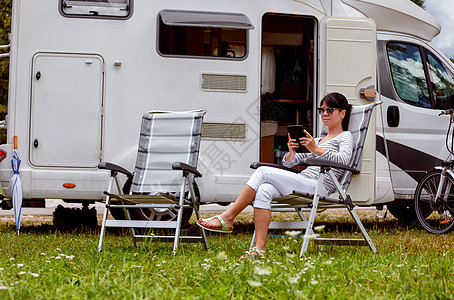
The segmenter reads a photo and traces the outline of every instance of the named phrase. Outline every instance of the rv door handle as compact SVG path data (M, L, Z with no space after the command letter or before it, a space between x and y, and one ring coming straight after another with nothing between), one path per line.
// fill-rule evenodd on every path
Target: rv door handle
M400 119L400 114L398 106L389 106L387 110L387 122L389 127L396 127L399 125Z
M35 139L33 143L34 147L37 148L39 144L39 143L37 139Z
M38 71L35 76L36 76L36 78L38 81L41 77L41 75L40 71Z

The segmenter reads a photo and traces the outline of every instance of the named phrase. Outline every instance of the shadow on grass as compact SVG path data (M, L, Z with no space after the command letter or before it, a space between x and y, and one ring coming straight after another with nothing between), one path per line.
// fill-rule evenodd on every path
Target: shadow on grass
M73 223L61 224L58 226L48 223L34 224L24 224L19 231L24 234L53 234L57 233L70 234L89 234L100 235L101 226L97 225L81 225ZM401 221L395 218L383 219L373 217L360 218L367 231L383 232L396 231L404 231L412 229L422 229L417 220L410 222ZM349 233L358 232L358 227L351 217L345 216L333 218L323 216L320 218L316 218L314 226L324 225L324 233L335 232L342 232ZM254 225L252 217L251 218L243 219L235 222L234 227L233 235L240 234L253 234L254 230ZM185 224L182 229L182 235L200 235L200 228L193 224ZM119 235L128 234L131 232L126 228L106 228L107 234ZM9 231L15 231L14 223L0 224L0 230L4 232ZM207 236L218 236L223 234L207 231ZM273 230L270 234L282 232L286 230ZM168 231L162 233L172 233Z

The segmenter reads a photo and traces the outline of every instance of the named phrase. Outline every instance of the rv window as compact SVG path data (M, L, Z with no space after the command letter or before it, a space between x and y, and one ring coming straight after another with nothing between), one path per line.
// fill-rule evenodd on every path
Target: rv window
M208 13L177 11L164 10L159 13L159 40L158 49L161 55L190 56L196 56L220 58L233 59L241 59L245 57L247 52L247 30L254 28L249 20L246 16L240 14Z
M133 0L61 0L60 5L60 9L63 15L72 16L94 17L97 18L126 18L130 16L131 10L131 5Z
M419 47L414 45L392 42L387 45L388 56L391 68L392 77L396 91L401 99L415 105L425 107L432 107L430 96L423 65L422 58Z
M429 68L430 79L434 97L436 101L435 102L435 108L440 109L454 108L454 82L453 77L446 69L438 58L431 53L427 53L427 61Z

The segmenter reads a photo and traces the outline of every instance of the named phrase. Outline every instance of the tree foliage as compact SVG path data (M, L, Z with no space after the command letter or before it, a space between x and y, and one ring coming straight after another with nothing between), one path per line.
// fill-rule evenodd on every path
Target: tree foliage
M9 58L0 58L0 120L5 120L5 115L7 114L8 92L9 70ZM11 31L12 3L12 0L0 0L0 45L6 45L10 44L9 38L9 34ZM6 130L1 128L0 133L0 143L4 143L6 140ZM4 50L0 50L0 53L5 53L10 50L8 49Z
M0 0L0 45L9 45L9 34L11 31L11 18L12 0ZM6 109L8 90L8 79L9 63L9 59L2 58L4 59L0 59L0 119L2 119ZM1 50L0 53L5 53L5 50Z
M410 0L413 2L423 8L425 8L425 0Z

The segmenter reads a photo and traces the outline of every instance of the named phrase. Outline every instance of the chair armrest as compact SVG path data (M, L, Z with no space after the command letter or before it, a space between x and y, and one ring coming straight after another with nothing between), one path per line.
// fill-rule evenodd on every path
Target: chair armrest
M112 176L115 176L118 172L123 174L127 176L129 178L133 177L133 174L127 170L120 166L116 165L112 163L105 162L101 162L98 166L99 169L103 169L110 170Z
M281 169L295 173L300 173L301 171L286 167L282 165L268 163L260 162L253 162L250 166L251 169L256 169L263 166L271 167Z
M196 170L196 169L189 165L185 163L181 162L174 162L172 165L172 169L177 170L181 170L184 172L189 172L193 174L197 177L202 177L202 174Z
M304 158L299 164L299 165L308 166L316 166L325 167L336 168L345 170L350 171L354 174L359 174L360 170L350 167L350 166L334 162L329 160L322 159L308 158Z

